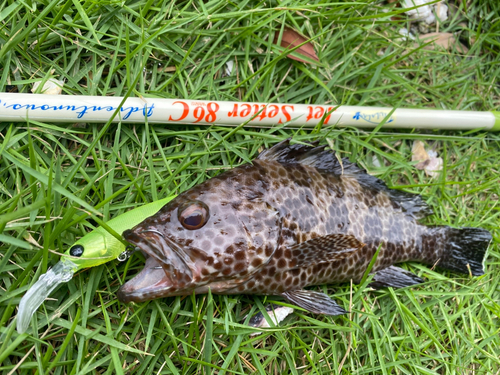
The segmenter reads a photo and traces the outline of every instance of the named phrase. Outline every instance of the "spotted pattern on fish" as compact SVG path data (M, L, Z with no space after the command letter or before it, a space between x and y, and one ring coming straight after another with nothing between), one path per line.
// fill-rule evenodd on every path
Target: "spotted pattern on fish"
M470 264L474 274L481 274L483 257L491 237L487 231L473 228L457 229L446 227L428 227L420 224L416 220L432 213L420 196L388 188L383 182L347 160L340 161L333 153L321 147L297 144L291 145L285 141L263 152L252 162L225 172L181 194L165 206L156 214L122 235L154 260L149 262L163 269L164 274L151 272L146 269L120 289L119 298L123 301L142 301L154 298L207 292L209 288L213 293L228 294L244 293L288 296L301 304L305 293L296 293L294 298L291 293L312 285L360 280L377 250L381 247L372 272L385 269L398 262L418 261L431 265L438 264L463 273ZM199 230L186 230L178 220L179 210L196 201L202 202L210 209L206 222ZM344 311L336 305L328 311Z
M300 289L306 286L353 280L360 280L379 245L384 243L373 270L381 269L395 263L417 260L432 264L438 260L442 249L434 246L425 246L423 236L429 229L417 223L398 207L393 205L388 195L383 191L379 191L374 194L367 194L354 176L344 175L338 176L320 172L314 167L298 164L282 165L274 161L258 160L253 163L263 170L268 172L273 180L273 188L268 193L267 199L273 207L277 208L283 220L280 245L266 266L249 281L236 287L239 292L262 294L279 294L291 287ZM352 236L367 244L362 249L341 260L318 264L302 269L290 269L289 262L293 261L292 256L286 248L331 233L339 233ZM273 171L281 177L276 179L273 175Z

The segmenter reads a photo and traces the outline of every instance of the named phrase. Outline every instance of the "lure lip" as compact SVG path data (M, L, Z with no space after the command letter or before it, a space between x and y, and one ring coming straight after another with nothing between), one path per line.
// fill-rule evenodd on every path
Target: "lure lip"
M57 286L70 280L78 268L76 264L67 259L62 259L60 262L39 277L38 281L35 282L21 299L17 315L17 330L19 334L26 332L29 326L32 317L38 308Z

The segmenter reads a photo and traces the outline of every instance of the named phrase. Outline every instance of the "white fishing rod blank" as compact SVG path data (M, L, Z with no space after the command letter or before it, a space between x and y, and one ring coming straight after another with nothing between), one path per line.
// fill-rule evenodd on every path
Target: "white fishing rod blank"
M113 118L112 122L166 124L179 124L222 125L237 126L248 121L248 126L269 127L283 124L287 127L316 127L322 120L325 127L336 126L347 126L359 128L376 128L384 120L383 128L432 129L459 130L482 129L490 131L500 131L500 112L490 111L467 111L424 109L411 109L376 107L303 104L288 104L197 100L186 99L128 98L121 104L124 97L79 96L9 93L0 93L0 121L9 122L24 122L35 121L51 123L106 123L120 106L118 114Z

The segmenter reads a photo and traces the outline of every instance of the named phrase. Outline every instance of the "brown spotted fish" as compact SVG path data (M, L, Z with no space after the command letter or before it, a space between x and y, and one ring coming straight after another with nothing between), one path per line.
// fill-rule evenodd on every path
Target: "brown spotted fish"
M347 160L340 162L332 152L321 147L299 144L290 145L288 139L264 151L252 162L225 172L183 193L167 204L157 213L123 234L124 239L140 249L147 257L144 269L119 289L118 297L122 302L137 301L196 293L239 294L281 295L290 302L314 313L336 315L346 312L325 294L304 289L308 286L361 280L376 251L380 249L372 268L374 287L404 287L421 283L421 278L393 265L400 262L415 261L466 274L483 275L483 259L492 237L488 231L480 228L452 228L445 226L423 226L417 220L432 213L420 196L388 188L383 182Z

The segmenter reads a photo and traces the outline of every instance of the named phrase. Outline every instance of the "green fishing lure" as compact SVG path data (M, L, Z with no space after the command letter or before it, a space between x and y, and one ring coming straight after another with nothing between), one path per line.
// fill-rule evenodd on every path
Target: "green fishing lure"
M60 262L39 278L21 299L17 316L17 332L24 333L28 328L33 314L43 302L58 285L64 282L68 282L78 270L97 266L116 259L123 260L127 259L128 255L125 244L116 237L116 233L120 234L125 230L130 229L158 211L175 196L171 196L129 211L110 220L106 224L115 234L109 232L103 227L99 227L82 237L66 251Z
M98 227L74 243L65 253L65 259L70 261L77 267L76 270L97 266L115 259L124 260L119 258L126 250L124 243L117 238L103 227ZM166 204L175 197L171 196L142 206L129 211L110 220L106 223L113 231L121 235L122 232L133 227L141 222L146 218L155 214Z

